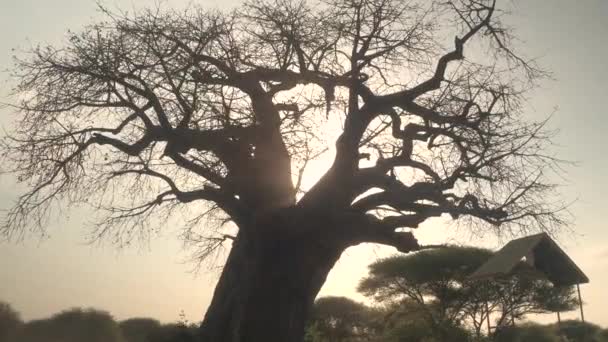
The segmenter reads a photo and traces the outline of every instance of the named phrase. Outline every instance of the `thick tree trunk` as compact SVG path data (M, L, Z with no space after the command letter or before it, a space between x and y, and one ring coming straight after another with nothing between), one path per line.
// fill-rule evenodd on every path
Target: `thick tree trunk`
M264 227L257 226L254 234L247 234L246 230L241 230L234 243L201 327L202 341L209 342L254 342L258 341L273 342L299 342L303 339L306 320L315 298L331 269L339 257L344 248L334 243L320 229L300 230L302 226L307 226L306 222L288 222L279 219L284 227L277 229L275 221Z

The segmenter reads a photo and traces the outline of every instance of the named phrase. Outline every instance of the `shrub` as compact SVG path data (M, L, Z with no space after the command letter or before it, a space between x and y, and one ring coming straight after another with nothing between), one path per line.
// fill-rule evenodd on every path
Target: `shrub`
M151 336L158 334L161 328L160 322L156 320L148 318L133 318L120 322L119 326L124 336L128 342L148 342Z
M496 342L562 342L553 327L539 325L537 324L529 323L514 327L507 327L496 332L494 340Z
M568 320L562 322L559 329L560 333L571 341L580 342L602 342L602 331L600 327L592 323L573 320Z

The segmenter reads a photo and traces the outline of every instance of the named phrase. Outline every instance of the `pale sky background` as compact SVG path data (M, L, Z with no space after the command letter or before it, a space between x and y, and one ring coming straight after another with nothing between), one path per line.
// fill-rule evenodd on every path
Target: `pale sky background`
M587 320L608 327L606 283L608 285L608 236L605 223L608 188L608 121L605 102L608 95L608 0L513 0L517 12L508 20L524 43L524 52L530 56L541 56L541 64L554 72L556 81L547 83L530 98L529 113L536 117L548 114L558 108L550 125L560 129L556 148L560 157L579 162L579 166L568 170L569 185L563 190L565 200L579 199L571 208L575 218L574 233L560 236L560 244L591 279L592 283L582 286ZM27 319L42 318L71 307L93 307L109 311L118 319L147 316L166 321L176 321L182 309L191 321L200 321L209 302L218 273L204 270L197 275L188 272L193 265L184 262L187 256L170 227L147 245L119 251L111 246L89 246L84 243L86 231L83 227L88 214L82 211L69 211L49 226L50 239L42 241L30 239L20 243L0 243L0 301L8 301ZM27 47L31 44L60 42L67 29L76 30L99 17L94 0L0 0L0 69L10 68L11 48ZM387 248L361 246L347 250L331 273L322 293L351 296L363 300L355 291L358 280L366 274L366 266L378 256L393 252ZM497 248L502 244L489 236L468 241L469 235L457 231L438 219L421 226L416 233L421 243L461 242ZM0 175L0 208L8 208L19 192L11 177ZM107 6L125 9L155 4L152 0L106 0ZM232 6L237 0L192 1L210 7ZM6 72L0 75L0 101L5 101L8 89ZM0 121L4 126L10 119L11 111L0 108ZM166 6L179 7L186 5L186 0L166 0ZM539 318L544 321L552 320L553 316ZM567 317L578 316L575 311Z

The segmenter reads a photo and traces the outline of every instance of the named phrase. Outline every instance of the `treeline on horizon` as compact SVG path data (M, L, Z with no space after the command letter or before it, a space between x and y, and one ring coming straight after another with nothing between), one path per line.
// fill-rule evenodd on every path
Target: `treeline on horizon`
M477 339L468 335L465 330L452 327L450 340L443 340L436 336L429 335L429 329L433 329L419 317L413 317L411 310L408 317L403 317L404 309L397 314L388 307L371 307L348 298L330 296L317 299L314 309L314 314L307 327L306 342L441 342L490 341L505 342L608 342L608 329L602 329L594 324L571 320L555 324L542 325L529 322L505 330L499 335ZM96 309L88 309L74 308L55 314L48 318L25 322L21 320L20 314L7 303L0 302L0 342L192 342L197 341L198 324L188 322L182 317L175 323L163 324L152 318L132 318L117 322L108 312Z
M305 342L465 342L608 342L608 329L604 329L597 324L575 320L568 320L547 324L541 324L531 321L522 321L515 325L506 325L498 329L494 329L491 334L484 333L476 335L470 326L451 321L444 321L440 323L430 321L424 312L412 303L401 303L400 307L390 306L369 306L346 297L330 296L316 299L313 315L307 327Z
M194 342L198 325L188 322L182 317L176 323L163 324L154 318L132 318L117 322L109 312L92 308L86 309L74 308L57 313L48 318L33 320L25 322L21 319L21 315L9 304L0 301L0 342L54 342L58 341L65 342Z
M508 277L472 281L468 276L493 255L492 251L481 248L452 246L405 255L401 254L378 260L369 265L369 274L359 282L357 290L371 301L372 305L366 305L345 297L321 297L316 300L306 327L305 342L565 342L608 342L608 330L591 323L576 321L563 321L559 324L539 325L528 321L528 314L567 312L577 309L579 303L573 287L556 287L536 272L530 265L522 261ZM162 324L153 318L134 318L116 322L109 312L94 309L72 309L58 313L46 319L23 322L18 312L0 299L0 342L198 342L199 324L188 322L182 314L176 323ZM492 331L486 330L489 323Z

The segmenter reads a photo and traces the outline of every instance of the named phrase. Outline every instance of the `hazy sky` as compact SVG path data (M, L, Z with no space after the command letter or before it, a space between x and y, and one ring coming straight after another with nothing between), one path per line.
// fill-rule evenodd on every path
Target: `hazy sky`
M553 71L556 80L547 83L530 98L529 113L536 117L549 114L558 108L551 125L561 131L556 140L559 157L579 162L579 166L569 169L567 176L569 184L562 192L567 200L578 199L571 209L577 221L572 228L575 233L561 235L560 243L591 279L591 283L582 287L587 319L608 327L608 317L605 313L608 300L604 287L608 280L608 238L605 221L608 167L608 121L605 102L608 98L608 0L528 0L513 2L516 12L508 21L516 28L528 56L540 56L541 64ZM187 256L170 227L147 245L119 251L108 245L96 247L84 244L87 211L69 211L49 227L50 239L41 242L33 239L20 243L0 243L0 301L8 301L28 319L44 317L61 310L75 306L94 307L108 310L118 319L139 316L150 316L165 321L175 321L182 309L190 320L200 320L210 299L218 272L188 273L192 265L184 262ZM0 0L0 69L10 68L11 48L25 47L39 43L59 42L68 28L75 30L98 17L94 0ZM366 266L378 256L390 253L391 249L366 246L348 249L330 275L321 294L338 294L361 298L354 291L358 280L366 274ZM444 242L448 239L466 243L469 236L436 219L420 227L416 233L423 243ZM0 181L0 208L8 208L18 192L11 177L1 176ZM112 7L127 8L153 5L154 1L108 0L106 4ZM236 0L191 2L215 7L236 4ZM6 101L7 76L4 72L0 77L0 101ZM496 248L501 244L491 237L483 241L476 239L470 243ZM0 124L10 121L11 110L0 109ZM188 1L166 0L167 6L184 6Z

